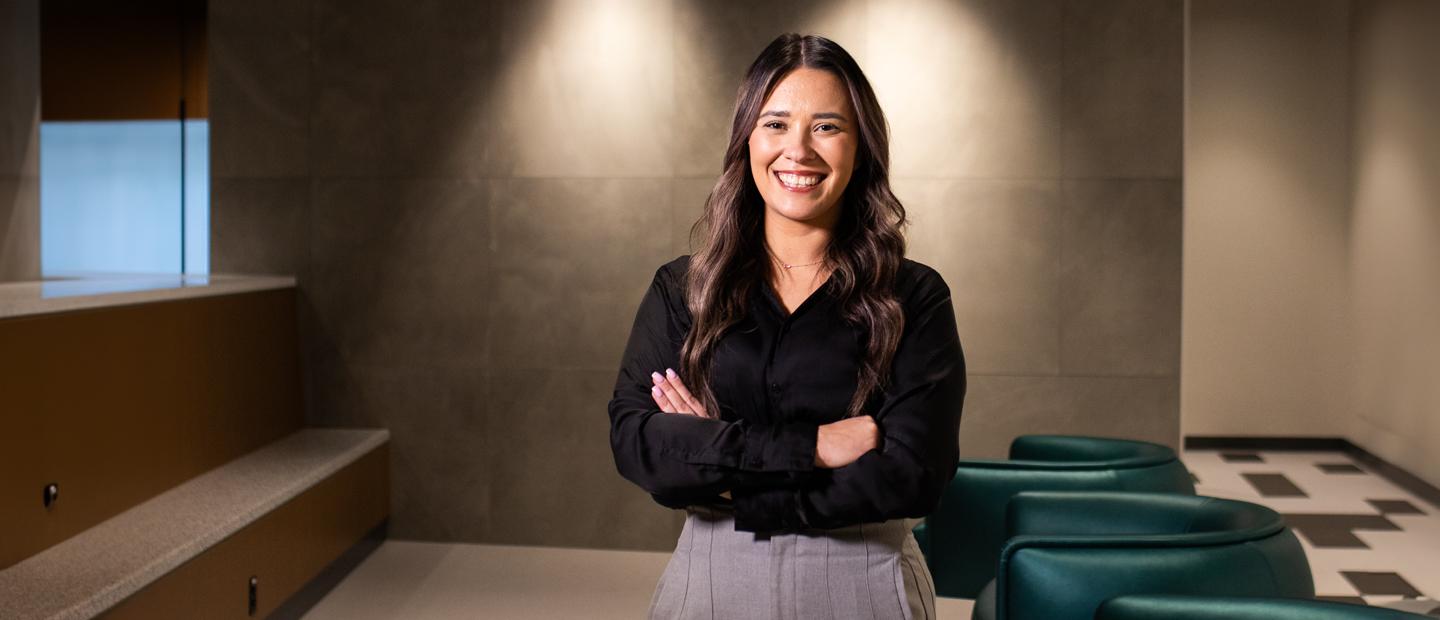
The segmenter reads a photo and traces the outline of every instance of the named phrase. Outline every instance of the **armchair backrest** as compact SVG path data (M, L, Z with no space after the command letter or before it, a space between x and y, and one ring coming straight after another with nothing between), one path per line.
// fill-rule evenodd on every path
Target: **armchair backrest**
M1173 450L1163 445L1134 440L1066 435L1024 435L1014 439L1010 445L1009 460L1027 460L1057 463L1064 462L1102 462L1112 466L1122 466L1135 467L1160 464L1176 459L1176 455Z
M1124 594L1178 594L1314 598L1314 587L1309 565L1299 541L1273 510L1247 502L1170 494L1063 493L1021 493L1011 501L1010 525L1015 528L1001 553L996 585L996 618L1003 620L1090 620L1103 601Z
M936 511L927 520L927 560L940 596L972 598L993 578L1006 535L1006 507L1011 497L1022 491L1146 491L1194 494L1194 486L1189 474L1172 450L1159 444L1104 438L1034 435L1017 438L1012 444L1011 455L1027 458L1015 460L962 460Z

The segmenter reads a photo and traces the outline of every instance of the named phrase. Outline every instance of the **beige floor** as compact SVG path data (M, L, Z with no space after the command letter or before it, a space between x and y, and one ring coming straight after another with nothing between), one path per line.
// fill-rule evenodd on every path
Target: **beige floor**
M431 619L472 618L552 618L631 619L644 617L654 587L668 559L669 553L386 541L306 616L306 620ZM969 617L970 601L942 598L937 605L940 618L962 620Z

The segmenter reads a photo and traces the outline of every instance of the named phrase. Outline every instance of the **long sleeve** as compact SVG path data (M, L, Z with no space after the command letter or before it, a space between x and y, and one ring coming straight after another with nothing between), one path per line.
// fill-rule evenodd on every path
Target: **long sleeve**
M817 424L793 422L770 425L665 413L656 406L650 393L652 372L679 367L679 352L689 324L681 283L672 264L659 269L638 310L609 407L611 445L618 473L648 492L663 505L677 508L739 486L759 484L783 485L807 479L813 470Z
M802 528L827 528L906 517L921 517L933 511L958 464L958 429L966 386L964 358L956 329L949 289L937 273L929 270L902 305L906 307L906 326L892 364L892 380L875 415L882 436L879 449L867 452L852 464L832 470L822 470L810 482L798 488L750 487L734 491L737 530L774 531Z

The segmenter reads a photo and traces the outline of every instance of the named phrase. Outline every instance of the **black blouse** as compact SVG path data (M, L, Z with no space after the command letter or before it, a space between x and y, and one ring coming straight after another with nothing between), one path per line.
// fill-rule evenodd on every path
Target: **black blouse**
M904 517L922 517L933 511L958 464L958 428L966 385L964 364L948 287L936 271L915 261L903 260L894 285L906 319L887 388L872 395L862 411L876 418L881 445L843 468L827 469L814 466L818 426L842 419L853 395L864 349L863 331L844 322L829 279L789 315L767 284L756 287L748 316L723 336L714 353L710 382L721 410L718 419L663 413L651 398L651 372L680 371L679 352L691 323L682 288L690 257L683 256L659 268L637 313L609 408L612 448L618 471L667 507L728 504L719 494L730 489L737 530L758 532L837 527Z

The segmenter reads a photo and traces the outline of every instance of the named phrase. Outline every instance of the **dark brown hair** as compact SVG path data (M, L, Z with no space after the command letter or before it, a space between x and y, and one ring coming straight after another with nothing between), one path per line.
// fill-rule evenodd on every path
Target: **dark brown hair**
M770 266L763 240L764 203L750 171L748 141L765 101L784 76L801 67L828 71L844 82L856 114L859 138L853 173L838 205L841 211L825 258L844 319L867 335L866 354L846 417L858 415L870 396L888 383L891 364L903 328L904 316L892 288L905 251L905 210L889 187L889 130L875 93L855 60L839 45L824 37L787 33L773 40L750 66L739 89L722 173L707 200L702 218L692 227L691 238L699 241L689 263L685 300L694 321L681 350L682 374L711 416L721 414L708 379L713 351L726 331L745 315L745 301L769 275Z

